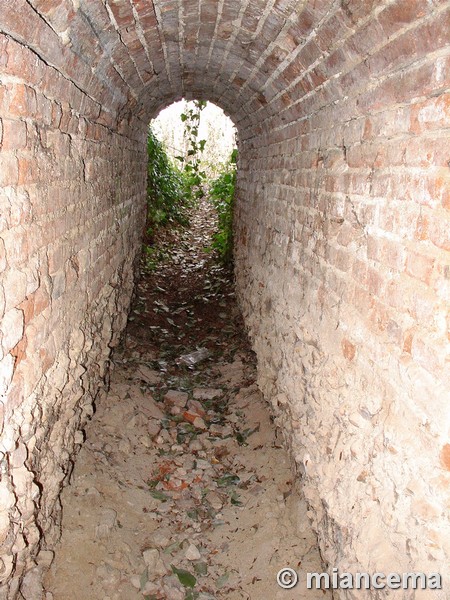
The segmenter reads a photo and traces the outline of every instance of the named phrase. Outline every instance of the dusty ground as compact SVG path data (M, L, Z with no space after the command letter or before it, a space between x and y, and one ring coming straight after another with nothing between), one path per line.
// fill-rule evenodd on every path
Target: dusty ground
M80 452L70 485L63 494L63 535L45 584L48 599L59 600L160 600L219 599L283 600L328 598L328 592L306 590L303 580L295 589L283 590L277 585L276 576L281 567L289 566L301 572L323 571L314 535L309 526L304 502L292 480L287 454L279 443L266 405L256 387L254 358L243 333L229 273L215 264L210 253L205 252L214 223L214 216L204 207L192 216L192 228L163 236L159 241L157 268L144 272L122 347L115 352L111 387L107 398L98 408L86 431L87 439Z

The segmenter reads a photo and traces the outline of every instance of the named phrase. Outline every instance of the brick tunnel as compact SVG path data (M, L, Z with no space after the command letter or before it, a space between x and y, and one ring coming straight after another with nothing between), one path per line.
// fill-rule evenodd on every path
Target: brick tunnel
M346 564L363 570L443 572L450 562L448 509L450 472L449 370L450 196L449 192L450 58L450 2L437 0L2 0L0 14L0 311L1 477L0 486L1 598L17 598L24 574L34 565L41 548L51 548L58 536L61 509L59 497L83 437L82 430L107 382L109 357L126 323L145 218L146 186L146 139L148 123L162 108L183 97L212 100L229 114L238 128L240 156L235 220L237 293L258 361L259 386L274 409L299 470L324 559L329 565ZM442 590L414 598L448 598Z

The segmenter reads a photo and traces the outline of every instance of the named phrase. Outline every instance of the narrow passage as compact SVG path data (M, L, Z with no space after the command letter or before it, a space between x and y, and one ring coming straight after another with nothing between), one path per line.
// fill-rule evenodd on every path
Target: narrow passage
M255 383L255 360L247 342L234 297L232 278L206 250L216 219L206 200L191 215L191 228L162 234L151 267L144 269L122 346L114 352L110 390L87 427L87 438L79 454L70 485L63 494L63 518L62 539L45 582L48 600L129 600L146 598L152 600L210 600L215 598L263 600L326 599L329 592L306 590L304 580L293 590L283 590L277 585L276 576L281 567L290 566L301 572L323 571L315 535L310 528L305 504L294 482L288 458Z

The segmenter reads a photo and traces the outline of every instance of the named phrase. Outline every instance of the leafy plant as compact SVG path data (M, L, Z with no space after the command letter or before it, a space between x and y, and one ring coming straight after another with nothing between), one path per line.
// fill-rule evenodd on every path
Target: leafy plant
M184 174L170 160L162 144L156 137L151 127L149 127L147 145L148 160L147 181L147 203L148 207L147 228L147 233L150 239L158 226L169 224L177 224L188 225L186 210L190 203L186 194Z
M233 239L232 231L233 219L233 209L236 179L237 157L237 150L235 149L220 175L211 183L210 190L210 198L218 213L218 231L213 235L212 242L212 246L217 252L221 261L225 264L232 263Z

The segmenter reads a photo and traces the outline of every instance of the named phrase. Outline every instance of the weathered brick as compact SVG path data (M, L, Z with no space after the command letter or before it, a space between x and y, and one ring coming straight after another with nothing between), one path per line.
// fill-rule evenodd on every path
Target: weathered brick
M436 247L441 248L446 251L450 251L450 228L448 225L448 216L442 214L441 216L437 215L433 216L430 220L429 231L429 236L431 240Z
M1 327L3 331L3 337L1 341L2 348L5 355L13 348L14 348L21 339L23 335L24 327L24 316L22 311L14 308L6 312L1 323Z
M13 117L21 117L34 116L36 112L36 94L34 90L28 86L21 84L14 84L10 90L9 114Z
M0 312L22 310L27 333L0 364L0 394L8 390L8 406L21 410L38 381L43 381L42 398L56 398L55 414L73 411L75 401L66 388L69 339L76 330L87 341L83 367L97 389L110 338L92 340L92 332L103 330L95 306L108 293L124 321L131 292L131 264L139 248L145 206L145 140L148 118L173 99L189 94L219 101L240 127L240 169L236 209L236 272L241 305L257 351L264 394L283 393L294 415L300 399L309 416L297 424L291 440L297 456L307 450L320 475L305 474L305 489L313 489L312 514L319 513L324 558L331 563L337 554L368 569L373 551L405 548L424 563L429 558L423 540L432 539L408 506L400 514L394 498L409 498L403 478L415 481L416 506L422 518L437 519L428 485L429 469L441 455L443 434L437 391L443 380L444 330L442 313L448 288L449 210L447 138L449 118L447 37L448 11L444 4L422 0L316 2L250 2L244 7L232 0L223 4L184 2L182 31L177 3L120 0L106 3L59 0L14 0L1 10L0 63L3 84L0 88L0 187L7 186L0 194ZM380 511L373 526L367 522L367 488L354 465L362 455L356 447L376 449L364 462L371 481L382 482L371 494ZM35 472L43 486L39 510L53 523L52 475ZM348 404L351 414L363 409L367 430L350 435L341 419ZM290 341L294 330L302 345L310 345L318 355L292 360ZM47 439L35 440L49 473L59 469ZM353 450L342 454L338 485L330 435ZM109 285L119 271L130 279L125 287ZM115 188L116 171L123 172L120 195ZM353 542L336 549L340 536ZM435 438L423 438L425 422ZM443 485L437 501L446 506ZM19 513L26 514L22 500L17 498ZM322 524L333 521L331 534ZM93 400L86 390L85 404Z
M17 150L25 147L27 143L27 139L26 124L22 121L3 120L2 124L3 126L3 135L0 135L0 145L2 150Z
M431 280L435 258L433 257L422 255L416 252L410 252L407 258L406 267L406 272L417 279L429 285Z
M11 186L15 186L18 184L19 176L19 165L17 157L13 153L9 152L0 152L0 187Z
M7 269L4 273L2 282L5 290L6 306L7 311L19 305L26 297L27 278L25 273L16 269Z

